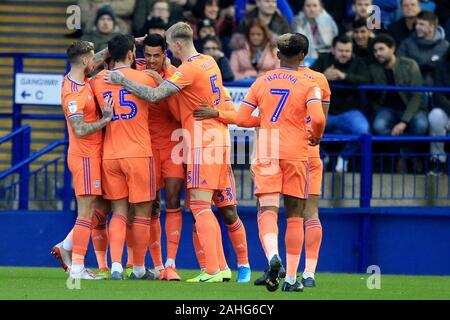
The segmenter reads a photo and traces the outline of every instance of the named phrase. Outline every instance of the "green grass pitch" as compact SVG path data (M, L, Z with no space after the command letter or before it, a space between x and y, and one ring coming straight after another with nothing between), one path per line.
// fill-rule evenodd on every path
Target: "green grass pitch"
M314 299L361 299L365 300L380 299L450 299L450 277L415 276L381 275L381 289L368 290L367 285L368 274L316 274L317 288L306 289L303 293L284 293L279 289L275 292L269 292L263 287L257 287L253 285L253 281L262 272L253 272L251 284L236 284L236 272L234 272L232 281L227 283L197 283L154 281L81 281L81 290L68 290L66 284L66 275L61 269L53 268L34 268L0 267L0 299L62 299L66 300L77 299L101 300L106 299L154 299L169 300L173 299L182 300L235 300L244 299L257 300L280 299L286 300L291 299L299 300ZM180 276L184 279L195 276L198 272L194 270L179 270Z

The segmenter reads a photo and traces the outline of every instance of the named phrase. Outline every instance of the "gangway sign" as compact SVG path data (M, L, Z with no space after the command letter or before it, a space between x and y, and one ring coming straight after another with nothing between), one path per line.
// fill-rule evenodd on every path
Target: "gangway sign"
M15 103L18 104L41 105L61 105L61 89L64 76L59 74L47 74L25 73L17 73L15 77Z

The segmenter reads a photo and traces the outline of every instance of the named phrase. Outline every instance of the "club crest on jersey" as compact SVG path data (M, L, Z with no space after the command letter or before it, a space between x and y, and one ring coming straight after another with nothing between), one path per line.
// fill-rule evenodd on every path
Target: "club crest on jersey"
M68 108L70 113L75 113L77 110L77 102L75 101L69 101L68 104Z
M172 76L169 81L174 82L178 81L182 75L181 72L177 71L172 75Z
M319 87L315 87L315 94L317 98L317 99L321 99L321 91Z

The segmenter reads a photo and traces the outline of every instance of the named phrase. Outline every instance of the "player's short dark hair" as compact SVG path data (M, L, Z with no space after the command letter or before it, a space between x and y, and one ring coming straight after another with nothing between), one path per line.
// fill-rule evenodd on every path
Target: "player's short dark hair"
M334 38L332 42L332 46L333 48L336 47L337 43L348 44L348 43L352 43L352 39L348 36L344 34L345 35L339 35Z
M277 45L278 49L282 55L288 58L293 57L300 54L305 52L305 48L307 48L308 44L305 39L301 34L297 33L288 33L280 36L277 41Z
M372 50L377 43L382 43L384 44L391 49L396 47L396 43L395 39L391 36L387 34L378 34L371 42L371 44Z
M302 43L304 50L301 52L306 56L308 54L309 50L309 40L305 35L300 33L295 33L299 35L299 36L302 40L303 44Z
M352 29L358 29L362 27L366 27L368 30L368 26L367 21L368 20L360 18L355 20L352 23Z
M166 49L166 43L165 38L158 34L149 34L144 40L144 46L155 47L161 47L162 51L165 51Z
M417 15L417 19L428 21L431 24L435 26L438 26L438 17L431 11L422 11Z
M133 50L135 46L133 36L129 35L125 35L119 34L121 35L117 35L111 39L108 43L108 49L112 59L114 62L126 60L125 59L128 52Z
M75 41L67 48L66 52L70 62L75 63L79 61L81 57L85 55L94 50L94 46L93 43L87 41L81 40L76 40L78 41Z

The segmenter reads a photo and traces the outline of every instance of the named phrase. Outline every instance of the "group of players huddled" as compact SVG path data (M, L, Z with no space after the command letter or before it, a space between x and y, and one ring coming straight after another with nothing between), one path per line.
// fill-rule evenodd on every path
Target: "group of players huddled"
M322 165L319 154L319 143L324 130L331 93L325 76L302 66L309 46L306 36L296 33L283 34L277 41L280 67L256 79L237 112L222 82L220 70L212 57L198 53L193 44L193 32L188 24L179 21L166 31L165 38L155 34L135 39L127 35L118 35L109 42L107 48L95 54L93 45L85 41L76 41L66 50L72 67L64 79L62 91L62 107L68 123L69 137L68 165L72 174L78 209L78 215L74 227L63 241L53 247L52 252L72 279L181 280L175 266L182 225L181 192L186 187L185 209L192 211L194 221L193 240L195 251L201 270L200 274L187 282L223 282L231 280L232 276L224 255L220 226L212 210L214 204L225 224L238 260L237 282L248 283L251 277L245 228L237 213L235 182L230 160L231 146L228 124L257 128L256 156L251 166L257 200L259 237L268 262L266 272L254 282L274 292L279 286L280 279L285 278L282 291L297 292L316 285L314 276L322 237L322 230L317 210L322 180ZM277 218L280 204L280 194L283 194L287 223L286 238L286 269L279 255ZM165 188L165 230L167 242L167 260L163 263L161 251L160 191ZM96 274L84 266L85 256L91 236L100 271ZM306 252L306 264L301 281L296 278L303 244ZM176 69L166 55L166 44L173 57L182 62ZM145 268L145 257L149 249L155 268ZM136 45L144 45L144 59L136 59ZM128 259L125 270L122 265L122 255L126 242ZM103 65L105 69L90 79L90 74ZM108 246L112 264L110 270L107 263ZM112 216L108 226L106 215L111 212ZM260 115L251 115L257 107Z

